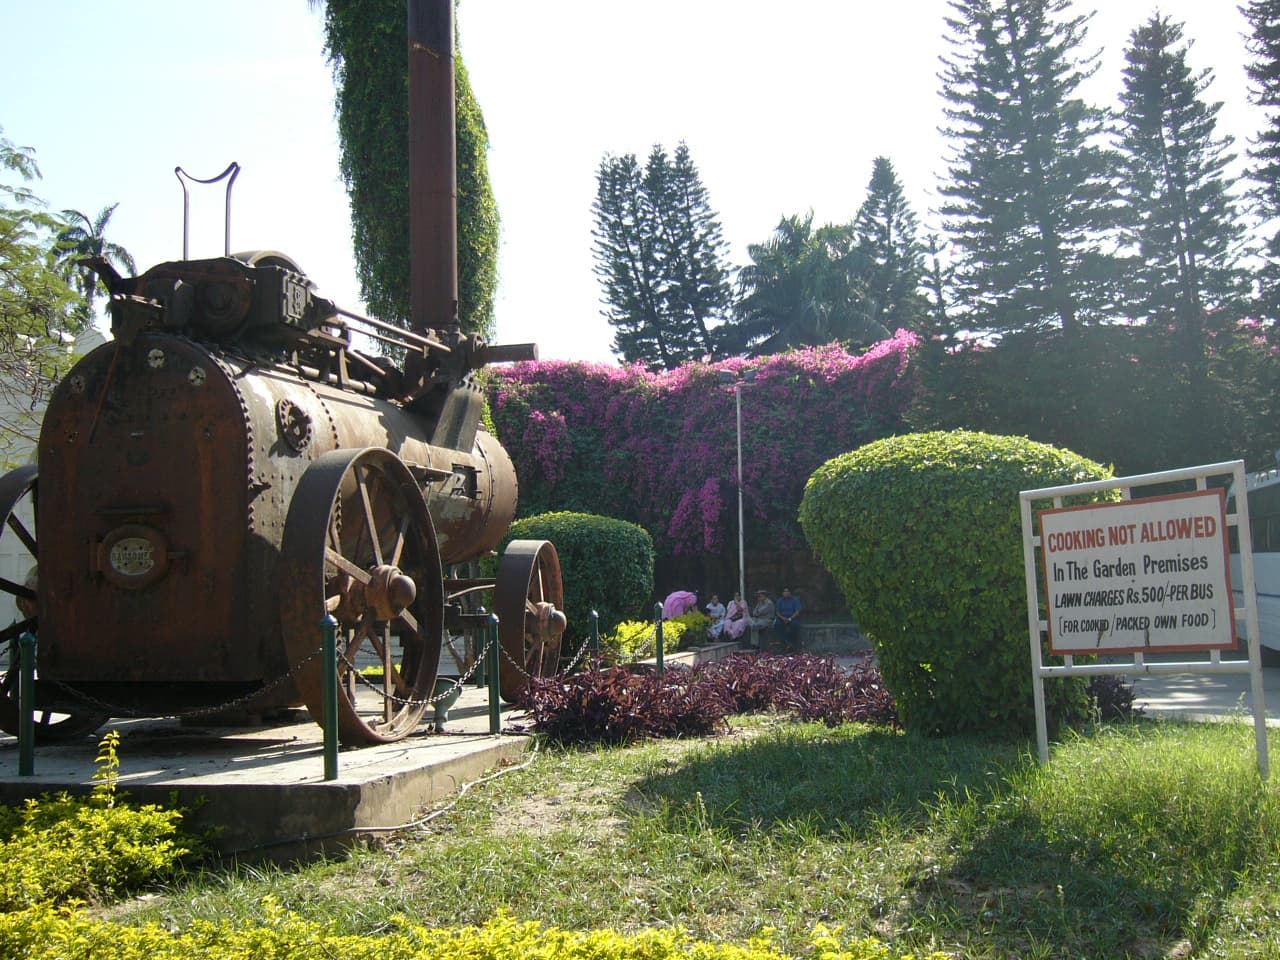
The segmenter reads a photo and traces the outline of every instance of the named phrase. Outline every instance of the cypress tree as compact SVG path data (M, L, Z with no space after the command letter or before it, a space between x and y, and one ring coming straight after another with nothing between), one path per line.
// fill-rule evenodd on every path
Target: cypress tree
M1096 68L1097 55L1081 55L1088 17L1066 15L1068 0L950 0L953 13L946 20L954 53L944 59L943 88L949 125L944 132L957 147L942 191L947 228L962 252L955 285L971 328L1001 331L1059 328L1070 331L1108 316L1116 266L1099 246L1114 229L1115 199L1111 157L1104 144L1105 114L1075 96L1080 85Z

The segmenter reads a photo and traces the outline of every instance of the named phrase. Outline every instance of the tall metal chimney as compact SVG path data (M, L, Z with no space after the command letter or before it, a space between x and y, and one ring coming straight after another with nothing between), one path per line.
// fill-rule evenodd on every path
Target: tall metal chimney
M453 0L408 0L409 108L409 175L411 302L411 328L422 334L434 329L457 329L458 307L457 203Z

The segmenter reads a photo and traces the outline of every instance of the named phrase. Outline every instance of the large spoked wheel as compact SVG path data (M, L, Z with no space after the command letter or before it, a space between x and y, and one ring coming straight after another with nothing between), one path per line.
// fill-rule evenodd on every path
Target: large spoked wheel
M13 598L21 619L0 632L0 656L8 655L8 669L0 679L0 729L17 736L19 727L17 638L26 631L38 637L37 600L37 543L35 533L37 497L37 469L33 464L10 471L0 479L0 555L15 558L13 569L24 571L21 582L0 577L0 592ZM57 742L80 738L96 730L110 718L97 711L64 712L37 706L34 716L36 740L40 742Z
M439 663L443 618L442 570L433 526L420 490L405 464L385 448L333 451L318 458L301 477L290 505L282 544L281 608L284 643L304 702L319 722L324 714L321 664L322 618L331 613L338 621L338 714L340 739L348 745L395 742L415 730L429 704Z
M500 563L495 589L494 611L499 617L499 641L501 649L499 677L501 697L509 702L514 701L530 679L554 676L557 670L566 621L563 611L563 589L560 563L554 546L550 541L514 540L507 546Z

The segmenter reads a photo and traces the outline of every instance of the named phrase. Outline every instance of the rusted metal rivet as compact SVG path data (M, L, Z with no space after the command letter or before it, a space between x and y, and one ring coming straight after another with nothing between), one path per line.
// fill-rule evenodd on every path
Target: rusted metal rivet
M86 386L84 376L76 374L69 378L69 384L71 391L76 394L81 394L85 392Z
M196 366L191 369L188 375L188 381L192 386L199 387L204 385L207 378L207 374L204 368L200 366Z

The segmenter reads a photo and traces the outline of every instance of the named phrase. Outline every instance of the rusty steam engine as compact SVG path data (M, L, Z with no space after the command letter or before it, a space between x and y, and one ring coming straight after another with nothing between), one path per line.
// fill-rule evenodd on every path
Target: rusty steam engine
M452 0L409 0L412 330L357 316L320 297L298 265L280 252L257 252L160 264L131 279L97 264L110 291L113 340L86 356L54 390L39 439L38 463L0 477L0 513L39 573L24 583L0 582L26 617L0 638L28 630L37 635L37 735L49 739L84 735L113 715L164 716L236 705L259 713L303 703L321 717L320 623L327 613L339 621L339 731L344 743L393 742L414 730L431 701L444 639L474 621L467 600L482 597L499 616L502 696L512 698L529 677L555 670L565 620L558 557L547 541L514 541L491 580L451 574L468 561L493 552L516 514L517 480L508 454L481 426L483 397L473 373L488 363L536 358L534 345L494 346L461 331L457 317ZM403 367L354 349L353 330L391 344L406 355ZM0 728L17 732L16 666L11 662L0 701ZM381 664L380 679L368 680L356 671L357 662Z

